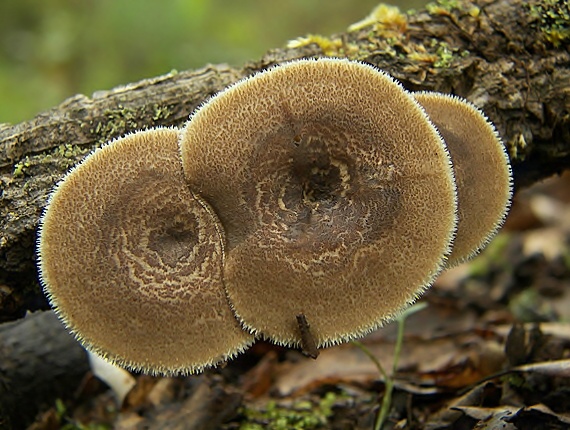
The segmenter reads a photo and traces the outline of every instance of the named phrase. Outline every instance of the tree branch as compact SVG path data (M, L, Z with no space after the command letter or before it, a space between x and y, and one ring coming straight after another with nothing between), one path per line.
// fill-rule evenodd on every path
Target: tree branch
M570 166L570 57L568 50L568 29L557 35L552 28L560 23L551 16L568 12L568 7L551 0L524 2L520 0L461 0L436 5L408 17L386 14L377 17L377 22L358 30L337 35L330 38L310 37L298 43L296 48L278 49L241 68L233 68L225 65L209 66L196 71L176 72L106 91L97 92L90 98L78 95L29 121L14 125L0 124L0 181L2 188L0 199L0 321L21 317L25 311L47 306L36 281L34 258L35 231L39 217L52 187L69 169L93 149L108 140L130 131L157 125L182 125L196 106L229 84L254 72L291 59L327 55L342 56L372 63L391 74L411 90L432 90L456 94L467 98L484 110L497 127L507 146L513 164L516 187L526 186Z

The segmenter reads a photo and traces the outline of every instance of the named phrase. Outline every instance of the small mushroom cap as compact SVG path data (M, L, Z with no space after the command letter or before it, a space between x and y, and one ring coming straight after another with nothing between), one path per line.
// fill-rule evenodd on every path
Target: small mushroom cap
M427 288L440 270L450 246L456 221L456 196L450 160L443 141L421 108L407 92L389 76L368 65L339 59L294 61L253 76L221 92L196 111L181 134L181 152L185 174L192 187L201 193L217 213L228 237L224 274L225 285L233 308L246 328L284 345L300 345L301 339L296 317L302 314L306 319L317 346L329 345L360 336L393 318Z
M508 155L494 126L478 108L459 97L432 92L422 92L414 94L417 101L423 106L431 120L439 130L447 144L454 167L458 196L458 226L452 252L449 257L448 266L453 266L465 261L477 254L494 236L506 218L512 197L512 174Z
M38 244L40 277L46 294L62 320L87 348L118 364L151 373L191 373L213 365L243 350L252 342L252 336L241 329L230 308L222 285L223 233L211 209L191 192L184 179L178 151L178 129L159 128L128 135L95 151L69 173L55 188L41 222Z

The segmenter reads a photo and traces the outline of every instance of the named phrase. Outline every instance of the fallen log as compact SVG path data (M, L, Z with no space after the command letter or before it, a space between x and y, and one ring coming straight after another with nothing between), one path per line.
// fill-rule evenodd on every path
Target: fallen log
M87 353L65 328L53 312L35 312L21 320L0 325L0 428L24 428L32 422L39 410L52 406L58 398L63 400L73 398L82 379L89 368Z
M22 317L28 309L48 308L37 281L35 266L35 238L38 221L52 187L68 170L94 148L111 139L131 131L157 125L182 125L197 106L217 91L247 75L283 62L304 57L337 56L365 61L387 71L411 90L432 90L464 96L482 109L495 124L507 147L513 165L516 188L524 187L567 168L570 164L570 54L568 50L568 5L550 0L524 2L520 0L463 0L431 5L428 9L409 15L381 11L350 31L327 38L314 36L300 39L286 48L273 50L260 59L235 69L226 65L211 65L199 70L175 72L86 96L78 95L28 121L14 125L0 124L0 322Z

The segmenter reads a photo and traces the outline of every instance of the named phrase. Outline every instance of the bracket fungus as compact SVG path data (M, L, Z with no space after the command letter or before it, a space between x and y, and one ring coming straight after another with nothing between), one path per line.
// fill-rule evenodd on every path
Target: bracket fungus
M56 186L41 220L38 247L40 277L47 295L62 320L87 348L118 364L152 373L185 373L197 371L231 357L251 344L254 338L241 329L230 308L222 285L222 268L224 252L223 231L211 209L188 188L183 175L178 148L178 129L158 128L128 135L94 151Z
M180 146L184 171L190 187L204 197L218 215L228 237L224 266L224 282L231 306L246 329L285 346L302 344L296 316L304 316L318 348L361 336L393 318L430 285L445 263L456 226L456 190L450 158L443 140L415 99L388 75L364 63L338 59L297 60L254 75L217 94L195 112L181 133Z
M365 63L330 58L294 61L251 76L218 93L194 112L184 129L158 128L127 135L93 152L55 187L41 220L38 241L39 272L45 292L63 321L87 348L118 364L152 373L193 373L225 360L246 349L258 335L287 346L301 346L306 355L317 357L319 348L361 336L395 317L430 285L441 270L470 258L488 242L506 217L512 193L510 162L497 132L481 111L458 97L426 92L411 94L387 74Z
M491 239L505 220L510 204L512 193L512 175L509 159L504 146L494 126L479 109L470 103L458 97L434 92L420 92L413 95L426 111L430 119L439 130L448 147L453 164L458 195L458 224L452 252L449 257L448 266L453 266L467 260L477 254Z

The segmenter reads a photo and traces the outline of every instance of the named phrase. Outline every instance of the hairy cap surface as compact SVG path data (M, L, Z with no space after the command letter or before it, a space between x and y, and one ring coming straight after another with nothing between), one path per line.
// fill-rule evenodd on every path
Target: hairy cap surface
M509 209L512 195L512 175L509 159L504 146L495 128L482 112L470 103L455 96L431 92L421 92L413 95L424 108L442 135L448 147L454 167L458 196L458 220L457 233L448 265L452 266L467 260L475 255L490 241L504 221Z
M153 373L193 372L217 363L241 351L252 341L252 337L240 328L228 304L222 284L223 234L211 209L191 192L184 179L178 152L178 130L160 128L128 135L95 151L65 177L55 189L42 219L38 244L40 274L46 293L59 316L86 347L119 364Z
M443 141L421 108L407 92L389 76L363 63L334 59L294 61L253 76L223 91L201 107L192 117L182 132L180 144L184 170L189 183L213 206L228 236L224 281L232 306L246 328L284 345L298 345L301 340L295 316L305 316L318 346L329 345L365 334L395 316L431 283L443 264L452 239L456 220L456 195L450 160Z

